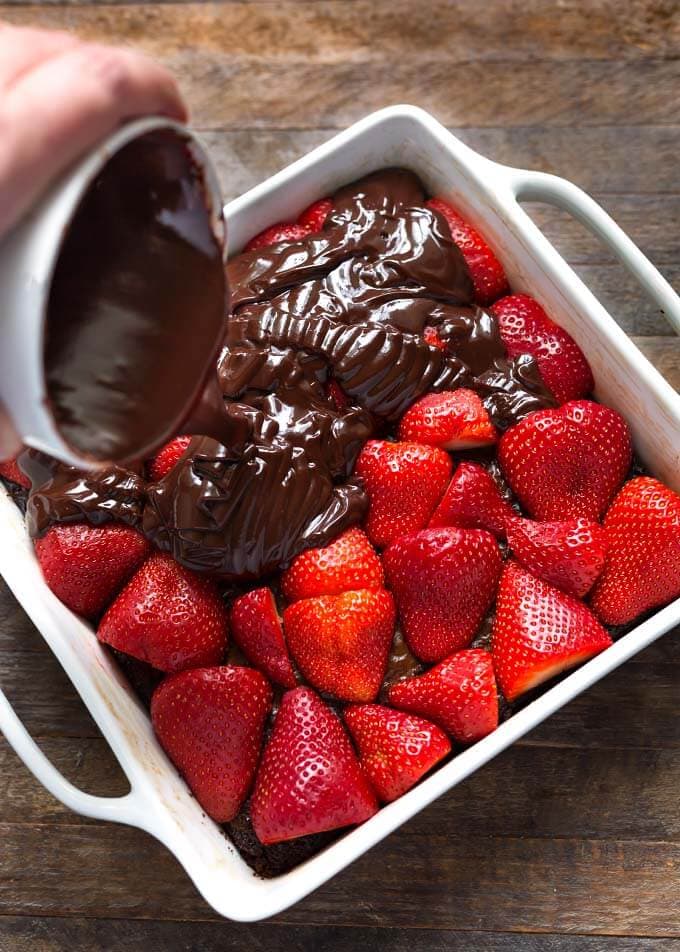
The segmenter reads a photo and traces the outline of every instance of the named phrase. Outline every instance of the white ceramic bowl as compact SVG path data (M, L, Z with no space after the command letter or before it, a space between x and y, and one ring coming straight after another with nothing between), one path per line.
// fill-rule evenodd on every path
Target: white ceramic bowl
M205 147L194 133L181 124L162 117L149 117L127 123L61 176L38 203L0 243L0 312L3 321L2 342L0 349L0 396L24 445L36 448L82 469L93 468L96 464L91 460L80 456L63 438L50 411L44 373L44 338L46 314L53 275L67 229L88 188L113 155L135 139L155 130L168 129L185 138L194 160L202 171L213 211L213 228L220 241L224 240L224 222L221 214L223 201L216 170Z
M680 599L665 607L504 723L494 733L462 753L378 814L293 871L269 881L256 877L214 823L206 817L155 740L148 717L105 649L100 646L90 629L54 597L44 583L19 512L6 494L0 496L0 572L63 666L130 779L131 792L122 798L103 799L81 792L59 774L30 738L4 697L0 694L0 726L11 744L39 780L66 805L85 815L137 826L158 838L172 851L207 901L222 915L240 921L261 920L295 903L554 712L680 622ZM226 207L233 252L270 222L296 216L307 204L366 172L388 165L408 166L420 175L431 193L449 197L473 223L477 223L499 254L514 290L532 293L578 341L593 366L599 399L621 412L631 424L638 453L653 474L680 491L680 398L631 342L520 208L517 198L549 201L573 213L615 251L680 330L680 300L660 275L598 205L573 185L556 177L499 166L471 151L426 113L411 107L398 106L374 113Z

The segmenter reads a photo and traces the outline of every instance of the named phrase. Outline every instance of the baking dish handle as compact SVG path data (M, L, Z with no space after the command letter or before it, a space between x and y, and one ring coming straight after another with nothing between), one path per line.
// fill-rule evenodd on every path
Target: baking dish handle
M34 741L10 704L5 694L0 690L0 729L13 749L28 767L39 782L55 797L75 812L89 817L138 826L140 814L138 795L133 788L128 794L120 797L101 797L85 793L77 788L58 771Z
M509 173L509 184L515 201L535 201L549 203L569 213L610 249L658 306L676 332L680 335L680 299L671 286L622 229L594 199L574 184L560 177L545 173L504 167L502 172Z

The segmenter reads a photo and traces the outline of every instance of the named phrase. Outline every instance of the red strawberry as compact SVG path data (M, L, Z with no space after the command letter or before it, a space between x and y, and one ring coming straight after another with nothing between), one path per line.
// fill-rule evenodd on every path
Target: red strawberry
M311 230L309 227L293 222L280 222L271 226L259 233L250 240L245 247L244 251L248 252L267 247L282 242L291 243L302 240L307 237Z
M333 205L330 198L324 198L313 203L306 209L302 212L298 219L298 224L306 228L313 233L317 232L321 230L329 213L331 212Z
M514 516L514 509L502 498L498 485L490 473L479 463L464 461L459 464L443 498L435 510L428 524L428 528L436 528L454 526L465 528L479 528L488 530L500 538L504 538L506 533L505 527L507 520Z
M0 474L3 478L16 484L26 489L31 489L31 483L29 479L22 471L19 467L16 458L11 459L0 462Z
M401 538L384 553L384 567L389 586L393 590L406 641L412 652L424 662L435 662L470 644L493 599L502 567L501 555L494 537L486 531L473 529L441 528L424 530Z
M581 601L538 579L514 561L505 565L498 592L497 605L492 634L492 657L499 685L507 700L512 700L558 674L592 657L612 644L610 636Z
M378 806L375 796L360 766L349 739L339 719L310 688L300 687L285 693L260 764L251 801L251 815L254 831L261 842L267 845L363 822L377 812Z
M349 398L337 381L332 378L327 381L326 389L327 395L336 410L341 412L347 408L350 404Z
M154 553L142 566L108 609L99 626L97 634L99 640L160 670L173 673L188 668L218 664L223 657L227 644L227 612L214 582L181 566L165 553Z
M453 241L459 248L467 264L473 283L476 302L481 305L488 305L507 292L509 288L507 277L501 264L490 247L481 235L446 201L440 198L433 198L426 202L427 207L441 214L445 219L449 227Z
M399 425L398 434L400 440L417 442L453 451L478 448L494 444L497 438L497 433L479 396L471 390L461 388L457 390L427 394L412 405L403 416Z
M297 602L286 609L283 617L288 647L305 678L319 689L346 701L367 702L376 698L385 674L395 623L395 610L391 595L384 590L378 591L359 590L331 596L322 596Z
M451 746L445 734L432 722L380 705L370 705L348 707L344 713L345 722L359 752L360 763L380 800L387 802L397 799L414 785L438 762L450 752Z
M154 692L151 703L151 717L154 730L163 748L183 776L205 812L218 823L228 822L235 817L250 789L258 763L265 721L272 705L272 689L263 675L251 668L224 666L201 668L179 672L164 679Z
M582 518L558 522L536 522L514 516L507 523L508 542L517 560L533 574L568 593L581 598L590 590L603 568L606 554L606 537L603 528L598 524Z
M558 521L580 516L598 522L626 475L632 460L632 445L628 427L624 419L612 409L590 401L571 401L556 409L543 410L532 413L505 433L498 445L498 460L513 491L532 517L544 521Z
M391 686L388 691L388 702L399 708L432 720L445 730L460 743L467 744L475 742L492 732L498 724L498 698L491 656L487 651L480 649L469 649L455 653L422 675L406 679Z
M174 467L187 449L192 437L188 435L183 435L175 438L164 446L161 449L148 463L149 480L154 481L158 481L165 477Z
M608 549L604 570L597 583L592 598L592 609L605 624L618 625L627 623L646 611L663 605L680 595L680 496L652 477L638 477L625 484L614 500L604 520Z
M284 572L281 578L282 591L286 599L291 602L323 595L333 595L352 590L361 589L376 590L383 587L384 579L382 565L366 534L358 527L352 527L344 532L329 544L322 548L306 550L294 559L289 569Z
M524 354L530 354L536 358L543 381L560 403L581 398L591 392L594 386L592 372L585 356L578 345L568 332L551 320L538 302L525 294L514 294L503 298L495 303L491 309L498 322L501 336L509 357L514 358Z
M271 680L288 688L295 687L297 683L284 638L281 621L273 594L269 588L263 587L251 591L237 598L232 605L230 619L231 632L238 646L252 664L263 671Z
M364 446L357 460L356 472L363 480L369 499L369 510L365 527L372 544L382 548L401 536L424 527L442 496L451 477L452 464L449 456L441 449L414 443L395 443L379 440L370 440Z
M78 614L91 618L98 616L147 556L151 547L147 540L136 530L131 527L112 523L97 527L79 523L54 526L42 537L35 540L35 551L47 585L67 607Z
M423 331L423 338L426 344L430 346L435 347L441 350L447 350L447 344L441 337L436 326L426 326Z

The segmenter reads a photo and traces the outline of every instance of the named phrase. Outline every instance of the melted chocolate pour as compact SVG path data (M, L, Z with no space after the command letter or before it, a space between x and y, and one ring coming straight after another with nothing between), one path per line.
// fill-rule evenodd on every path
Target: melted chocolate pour
M111 158L84 197L64 239L49 297L44 360L49 402L59 429L69 446L97 461L134 459L169 439L198 395L207 372L214 366L228 304L221 245L214 235L202 177L183 137L169 130L157 130L132 141Z
M116 518L139 526L154 544L190 568L233 578L256 577L285 565L304 548L322 545L365 515L368 501L360 481L351 474L365 439L386 431L413 401L428 391L470 387L479 392L495 424L503 429L537 409L555 405L531 356L507 360L494 318L473 305L472 283L463 258L440 215L424 207L425 194L417 177L398 169L378 172L340 190L322 231L296 243L281 244L240 255L227 266L233 305L218 363L219 391L206 394L201 412L211 435L194 438L184 459L161 482L144 487L138 474L117 470L85 476L59 464L48 465L30 450L21 461L25 469L43 468L44 478L37 477L27 510L32 534L43 534L52 523L85 518L93 523ZM328 395L328 381L337 381L348 398L348 405L340 410ZM430 346L423 341L424 328L435 326L447 349Z

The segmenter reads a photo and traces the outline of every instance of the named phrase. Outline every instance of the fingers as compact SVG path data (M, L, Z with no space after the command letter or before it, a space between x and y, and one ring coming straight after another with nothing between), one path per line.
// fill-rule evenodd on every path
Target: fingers
M15 457L21 448L21 442L7 413L3 404L0 403L0 461L4 461Z
M47 31L29 28L14 28L0 23L0 92L6 90L28 71L37 65L77 45L78 41L76 37L65 32Z
M186 110L173 77L155 62L136 52L96 45L77 43L24 73L0 99L0 192L0 234L12 226L35 201L48 185L77 158L102 140L125 120L135 117L158 114L182 121L186 118Z

